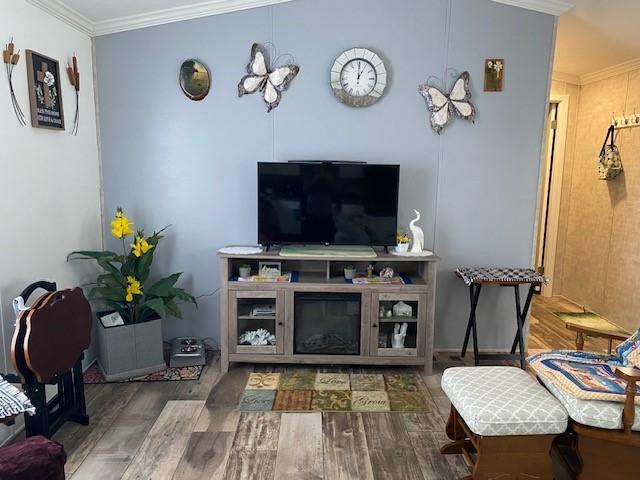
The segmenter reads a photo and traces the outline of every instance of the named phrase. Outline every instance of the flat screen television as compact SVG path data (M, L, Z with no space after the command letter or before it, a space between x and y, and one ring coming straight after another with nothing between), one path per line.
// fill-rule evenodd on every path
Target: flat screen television
M283 244L312 244L389 246L396 244L399 179L399 165L322 162L305 162L270 163L258 162L258 241L264 245Z

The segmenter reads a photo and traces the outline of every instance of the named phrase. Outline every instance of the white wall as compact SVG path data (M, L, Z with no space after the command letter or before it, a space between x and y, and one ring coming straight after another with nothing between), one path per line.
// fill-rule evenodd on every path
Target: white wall
M29 118L29 103L24 49L31 49L60 61L63 102L67 132L32 128L19 126L12 109L4 66L0 76L0 215L3 233L0 237L0 317L3 340L0 358L0 372L12 371L9 355L14 322L11 300L28 284L39 279L55 280L60 288L75 286L90 281L92 275L91 266L66 262L66 254L77 249L99 249L101 245L100 180L92 69L92 44L90 38L22 0L3 0L0 18L0 43L4 46L13 35L17 48L22 49L20 62L14 71L14 85L20 105ZM74 92L63 69L75 51L81 74L81 89L80 94L81 118L78 136L70 135L75 105ZM0 443L12 433L9 429L1 429Z

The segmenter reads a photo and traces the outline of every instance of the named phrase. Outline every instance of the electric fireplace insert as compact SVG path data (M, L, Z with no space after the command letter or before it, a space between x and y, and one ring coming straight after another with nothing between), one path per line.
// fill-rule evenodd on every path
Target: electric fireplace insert
M294 354L353 355L360 355L361 307L361 295L357 293L317 293L295 292L294 325Z

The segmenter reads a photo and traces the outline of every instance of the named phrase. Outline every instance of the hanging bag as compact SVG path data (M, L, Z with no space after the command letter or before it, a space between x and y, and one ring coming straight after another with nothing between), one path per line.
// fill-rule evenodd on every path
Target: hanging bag
M613 125L611 125L608 130L599 157L598 173L601 180L613 180L623 169L621 159L618 147L614 144L615 129ZM606 143L610 140L610 144Z

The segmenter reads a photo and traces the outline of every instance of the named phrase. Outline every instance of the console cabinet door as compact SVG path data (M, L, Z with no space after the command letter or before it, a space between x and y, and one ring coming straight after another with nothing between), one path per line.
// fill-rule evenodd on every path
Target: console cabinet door
M370 354L374 356L413 357L424 357L426 339L425 335L427 294L409 294L397 291L373 292L371 305ZM394 328L397 323L401 327L406 323L406 333L404 339L394 333Z
M230 353L265 354L284 354L284 328L285 312L284 291L265 291L230 290L229 295L229 337ZM258 331L269 336L266 344L251 344L241 340L241 335Z

